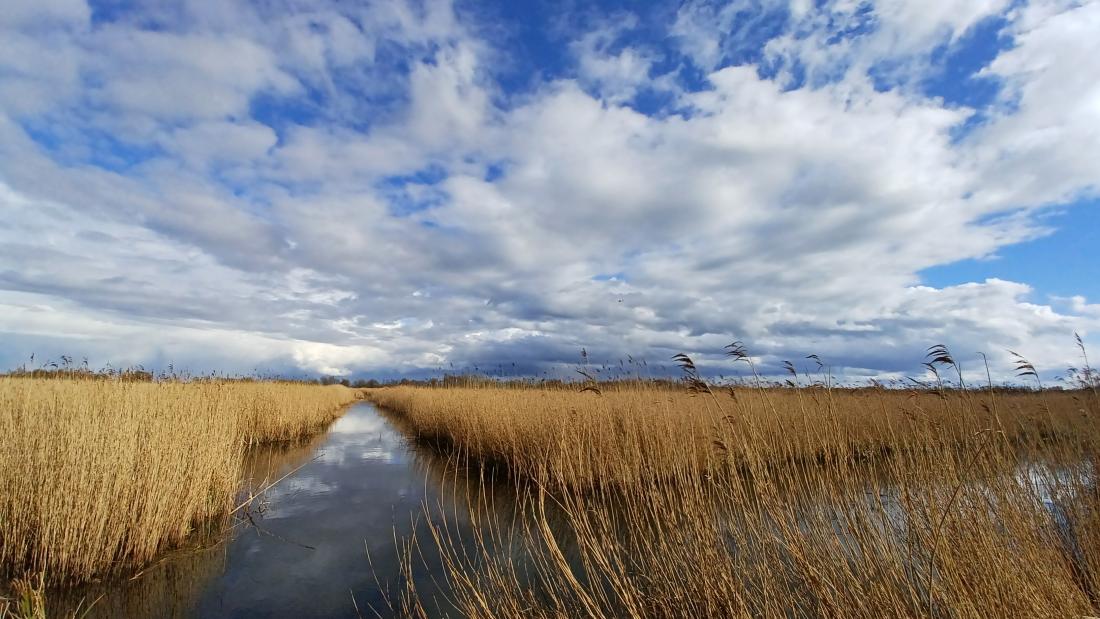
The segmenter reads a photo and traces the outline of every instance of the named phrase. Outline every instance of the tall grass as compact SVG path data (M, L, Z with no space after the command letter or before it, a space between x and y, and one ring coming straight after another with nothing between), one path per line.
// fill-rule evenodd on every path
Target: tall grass
M389 387L367 392L370 400L401 415L417 439L430 445L459 450L472 460L498 465L520 477L574 486L627 485L681 474L726 474L732 468L831 461L859 461L887 455L899 450L941 450L970 441L975 433L990 428L1008 444L1028 446L1042 441L1094 442L1096 425L1080 396L1072 392L998 393L995 402L989 394L966 391L929 391L741 388L711 393L649 389L637 383L621 388L604 387L600 395L589 392L531 389Z
M595 391L389 388L369 391L369 397L398 416L411 435L473 468L452 467L450 488L470 511L478 533L460 540L457 526L433 524L430 541L445 558L452 603L464 617L612 617L793 616L1078 617L1098 614L1100 585L1100 506L1095 459L1100 436L1095 405L1087 392L1005 392L940 389L918 391L742 388L727 392L691 382L692 392L633 387ZM511 499L485 498L487 488L499 495L501 486L482 481L498 473L514 481ZM402 599L405 614L425 615L424 606L413 590Z
M0 378L0 539L0 572L9 576L44 573L52 583L74 583L130 569L152 560L158 553L179 544L197 528L219 520L232 510L241 477L242 459L247 445L301 438L338 414L340 407L354 399L357 393L341 386L323 387L290 383L240 382L131 382L103 380Z

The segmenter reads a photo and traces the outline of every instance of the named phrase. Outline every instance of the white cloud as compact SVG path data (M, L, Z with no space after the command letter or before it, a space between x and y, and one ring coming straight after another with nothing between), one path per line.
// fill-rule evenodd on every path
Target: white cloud
M407 138L415 139L429 149L435 151L474 139L485 123L488 113L488 95L478 84L476 51L462 45L443 49L436 53L431 63L419 63L412 70L410 78L410 103L407 122Z
M973 144L986 175L982 180L981 192L1007 207L1025 207L1070 200L1081 194L1096 195L1100 188L1095 162L1100 160L1100 65L1089 60L1100 57L1100 37L1094 36L1100 28L1100 3L1091 2L1056 13L1047 5L1031 5L1015 13L1012 28L1016 43L1013 48L1002 53L981 73L1003 79L1006 85L1003 99L1006 107L973 137Z
M219 120L198 123L166 133L159 140L161 147L170 152L178 154L179 158L197 167L251 162L264 159L277 143L277 135L271 127L255 122L232 122Z
M570 49L576 58L578 75L581 82L612 103L622 103L630 101L642 87L653 84L649 76L650 70L656 60L656 54L650 50L627 46L614 51L621 36L638 26L638 17L633 14L628 13L610 16L606 22L590 30L570 44Z
M137 18L93 27L82 4L13 12L0 25L0 90L18 93L0 100L0 240L0 330L17 339L19 356L39 345L68 355L93 352L116 364L181 359L299 369L323 373L517 363L524 372L575 360L581 346L601 357L718 351L733 338L746 339L765 363L815 351L861 375L902 373L917 365L926 346L943 341L959 351L1018 349L1054 370L1073 360L1072 331L1097 332L1095 299L1042 299L1025 283L992 280L939 289L920 285L920 270L966 258L980 258L1045 232L1025 210L1096 191L1100 64L1062 60L1097 58L1098 4L1023 7L1007 16L1015 42L982 72L1004 82L1004 95L982 125L960 140L954 131L973 113L916 91L933 46L948 45L1006 4L993 0L967 5L879 2L867 16L856 3L834 2L819 10L800 3L683 4L669 32L704 76L706 89L688 90L651 44L624 45L640 18L597 24L565 43L575 73L520 94L501 92L492 63L502 54L442 2L350 6L310 1L283 15L250 5L195 2L144 6L146 21L177 25L152 32ZM720 67L752 43L763 63L798 60L811 77L793 90L790 65L772 81L751 65ZM641 88L656 85L674 97L676 113L648 116L627 106ZM867 70L887 60L903 78L898 89L877 89ZM767 41L750 39L772 10L784 12L785 33ZM866 19L875 25L859 36L836 36ZM441 179L417 178L416 173L442 169Z
M848 0L832 0L811 11L792 3L790 13L792 22L789 31L768 41L764 47L767 62L781 64L780 78L787 83L796 82L795 69L802 71L810 84L818 84L839 79L847 75L863 75L872 69L889 82L912 89L926 71L933 51L941 46L950 47L982 20L1002 15L1010 4L1007 0L981 0L970 2L939 0L928 2L914 2L903 0L878 0L871 2L855 2ZM773 9L787 8L783 2L773 2Z
M385 361L386 357L381 351L361 346L343 346L313 342L298 342L293 345L293 357L299 368L327 375L345 375L350 373L354 368L375 365Z
M11 0L5 3L5 10L0 13L0 26L6 27L17 26L32 26L46 22L53 24L59 23L70 24L75 23L80 24L86 22L90 17L90 10L84 0Z
M97 30L92 44L100 51L89 70L102 85L92 88L89 94L93 104L109 106L123 114L133 113L167 121L175 121L247 115L250 98L260 90L292 91L298 87L297 81L279 68L274 52L245 38L198 34L180 34L121 28Z

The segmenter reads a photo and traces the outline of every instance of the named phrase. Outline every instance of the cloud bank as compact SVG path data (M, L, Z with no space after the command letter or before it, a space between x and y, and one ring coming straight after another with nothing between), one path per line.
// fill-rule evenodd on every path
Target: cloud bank
M693 353L715 373L731 370L718 353L730 340L744 340L766 369L816 352L849 377L916 374L925 347L943 341L965 357L985 350L1000 373L1011 373L1006 349L1020 350L1049 373L1077 363L1071 335L1100 329L1100 306L1094 299L1040 296L1032 283L992 279L937 288L923 283L923 269L980 258L1049 233L1040 216L1049 209L1095 199L1100 186L1100 2L778 2L683 2L639 11L621 7L556 12L537 27L499 7L455 5L443 1L250 3L205 1L88 5L81 0L17 0L0 17L0 365L15 367L29 356L86 355L96 363L186 366L206 370L393 375L460 369L536 375L576 365L583 346L597 362L647 357L656 369L677 351Z

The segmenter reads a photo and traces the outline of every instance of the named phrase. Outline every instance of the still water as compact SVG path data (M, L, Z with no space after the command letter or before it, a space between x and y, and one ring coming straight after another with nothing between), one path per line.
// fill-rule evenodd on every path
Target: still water
M248 515L235 523L232 535L213 538L207 547L177 551L132 580L72 592L89 599L102 595L89 616L99 617L354 617L392 614L385 604L385 590L395 600L399 597L401 541L426 533L425 508L440 505L438 483L402 435L370 403L357 403L311 443L286 449L255 452L249 459L250 482L257 487L292 472L254 503ZM419 591L432 591L444 574L432 568L430 560L418 562L415 578ZM73 598L62 602L71 609Z
M516 486L471 480L429 450L417 450L382 412L366 402L354 405L325 432L304 445L251 451L246 463L245 487L263 488L272 480L282 480L261 495L242 518L235 518L231 532L215 531L192 547L173 552L133 579L49 595L52 615L64 615L80 601L99 598L88 617L369 617L399 615L400 595L410 576L401 567L410 538L420 540L412 566L411 579L430 616L458 616L444 601L446 577L429 532L429 523L445 523L453 539L462 539L464 551L473 537L467 504L477 505L478 528L507 532L492 543L492 556L521 572L525 589L533 583L526 574L531 550L541 546L515 518L525 509L517 505ZM884 511L882 526L894 529L892 538L902 543L911 524L894 488L872 476L865 480L868 491L844 494L874 503L858 513ZM1055 498L1061 468L1037 464L1020 470L1016 482L1029 487L1064 528L1064 516ZM552 507L545 513L557 545L576 575L583 574L579 551L567 518ZM824 508L841 516L847 508L834 500L793 492L789 499L810 502L804 507L811 512ZM630 522L619 505L602 505L612 522ZM731 530L738 527L739 513L722 513ZM1076 554L1076 540L1064 537L1072 559ZM1088 485L1095 484L1095 471L1085 466ZM845 548L850 540L839 528L836 533ZM986 482L976 478L969 481L980 489ZM639 539L625 531L621 540ZM858 544L852 544L853 557L859 552Z

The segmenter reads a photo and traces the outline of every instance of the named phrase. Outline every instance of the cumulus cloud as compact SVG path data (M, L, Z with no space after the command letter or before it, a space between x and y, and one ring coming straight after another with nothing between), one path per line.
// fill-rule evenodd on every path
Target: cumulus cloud
M620 44L622 37L639 26L639 19L634 13L623 13L611 16L598 26L590 29L570 44L571 51L576 58L578 79L581 83L594 90L613 103L622 103L630 100L644 87L651 87L655 84L650 78L650 70L658 59L658 54L650 49Z
M1095 299L1041 298L1030 283L992 279L942 288L923 285L922 269L982 257L1049 232L1033 216L1043 208L1096 194L1100 138L1098 4L921 3L689 2L666 8L667 24L648 14L619 13L564 33L557 70L517 87L500 67L511 50L490 14L466 14L444 1L346 4L317 0L288 7L243 3L153 3L116 16L98 13L80 2L18 3L0 22L0 227L0 329L11 343L0 360L10 367L33 353L85 355L118 364L184 361L193 366L344 374L409 373L462 369L536 375L577 364L582 346L600 363L643 357L655 373L673 352L692 351L715 374L729 371L718 353L733 338L747 341L765 368L816 352L849 376L895 376L914 371L926 346L943 341L959 351L985 351L1008 372L1005 348L1019 349L1048 371L1073 363L1072 333L1100 328ZM1012 42L976 74L1000 85L988 109L975 110L920 90L938 55L994 17Z
M998 111L990 122L976 133L972 140L984 176L980 189L983 194L1007 207L1023 208L1068 201L1083 195L1096 196L1100 188L1100 180L1091 162L1100 159L1100 69L1094 65L1066 60L1096 58L1100 52L1100 39L1089 34L1100 28L1100 3L1093 2L1065 7L1030 5L1015 11L1011 25L1015 46L999 55L981 74L1002 80L1005 85Z

